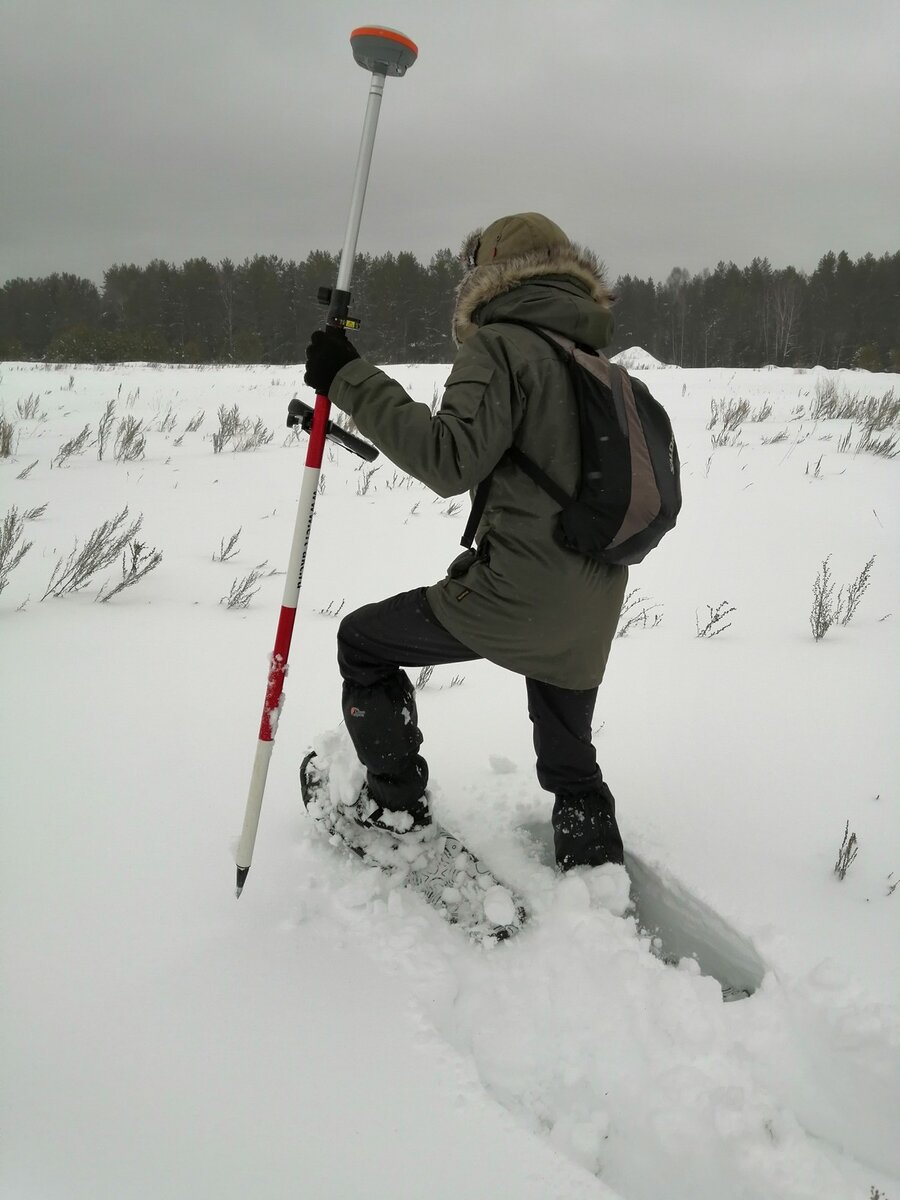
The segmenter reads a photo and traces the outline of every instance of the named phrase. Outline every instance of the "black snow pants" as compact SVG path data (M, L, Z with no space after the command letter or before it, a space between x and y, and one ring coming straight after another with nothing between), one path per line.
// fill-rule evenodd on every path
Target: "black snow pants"
M435 618L422 587L360 608L342 619L338 635L338 660L343 682L342 706L346 725L360 761L367 769L367 781L373 797L383 808L397 810L411 807L424 796L429 770L419 751L423 739L418 725L415 690L403 667L421 667L477 660L480 656L453 637ZM552 819L557 863L564 869L623 861L622 843L615 817L615 801L598 768L590 729L598 689L569 690L528 678L526 682L529 716L532 723L538 782L555 797Z

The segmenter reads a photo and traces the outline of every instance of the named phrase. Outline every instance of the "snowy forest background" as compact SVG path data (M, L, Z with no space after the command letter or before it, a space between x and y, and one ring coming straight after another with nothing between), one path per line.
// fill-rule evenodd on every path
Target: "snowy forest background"
M315 250L301 263L259 255L240 263L193 258L178 266L157 259L145 266L117 264L105 271L102 286L71 274L7 281L0 290L0 360L98 363L136 360L181 363L289 364L301 361L308 332L323 321L316 291L336 277L339 256ZM662 282L625 275L615 280L616 332L610 354L638 344L663 363L697 368L783 366L900 371L900 252L851 260L845 252L828 252L810 275L793 267L775 268L763 257L742 268L729 261L694 275L678 267ZM440 250L426 266L409 252L358 255L354 271L353 312L363 324L354 339L362 353L377 362L443 363L454 357L449 328L454 292L463 268L452 250Z

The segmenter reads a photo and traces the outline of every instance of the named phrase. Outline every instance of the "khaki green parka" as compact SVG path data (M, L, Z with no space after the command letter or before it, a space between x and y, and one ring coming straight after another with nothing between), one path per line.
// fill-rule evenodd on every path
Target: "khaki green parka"
M330 398L391 461L445 498L473 489L496 467L477 536L477 551L461 555L448 570L447 576L427 589L427 600L440 623L474 652L516 673L567 689L588 690L601 682L625 594L627 568L603 566L559 545L553 536L559 506L517 466L500 460L513 441L571 495L577 488L580 454L576 401L564 361L548 344L527 329L502 323L505 317L522 319L597 349L607 344L612 330L610 300L596 258L572 244L556 253L522 257L472 269L460 285L453 329L460 348L447 381L439 410L434 414L376 366L359 358L340 369L330 389Z

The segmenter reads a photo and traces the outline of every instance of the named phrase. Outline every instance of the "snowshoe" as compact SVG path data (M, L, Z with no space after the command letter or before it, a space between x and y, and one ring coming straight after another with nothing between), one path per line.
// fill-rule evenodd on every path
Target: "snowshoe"
M303 760L300 773L302 798L307 811L332 843L344 846L363 861L382 870L396 884L418 892L444 919L462 929L478 943L491 944L504 940L518 932L528 918L525 907L509 888L500 883L486 865L460 840L432 819L417 828L410 814L389 814L389 820L407 816L406 830L383 824L385 811L375 804L364 785L349 805L340 801L339 788L332 786L328 765L312 751Z

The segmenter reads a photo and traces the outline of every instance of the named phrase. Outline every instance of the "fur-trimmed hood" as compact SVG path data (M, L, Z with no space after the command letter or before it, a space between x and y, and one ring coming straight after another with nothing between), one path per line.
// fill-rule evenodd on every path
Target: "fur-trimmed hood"
M613 298L606 284L603 264L593 252L574 243L548 251L532 252L479 266L472 265L484 230L477 229L465 239L460 256L468 268L457 290L452 325L453 340L458 344L475 332L479 323L475 317L477 309L527 283L539 283L543 277L567 278L584 290L587 301L596 303L605 313L609 312Z

